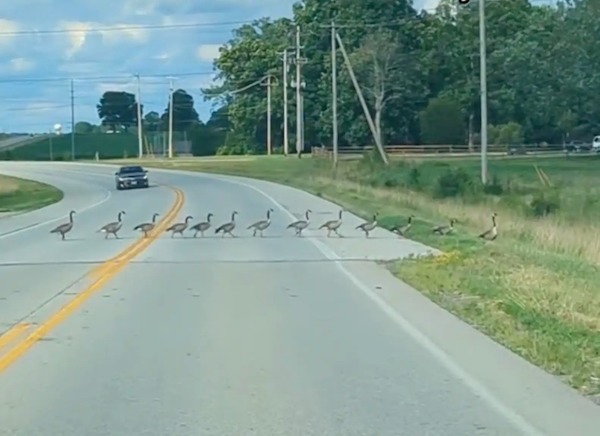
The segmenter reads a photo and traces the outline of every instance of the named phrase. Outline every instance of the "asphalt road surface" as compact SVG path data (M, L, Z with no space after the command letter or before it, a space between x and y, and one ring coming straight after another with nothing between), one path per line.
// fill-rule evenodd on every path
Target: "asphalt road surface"
M297 239L284 226L309 207L314 211L312 228L337 214L338 207L302 192L264 182L151 170L152 188L142 190L115 191L112 167L72 164L0 163L0 173L37 179L59 186L67 195L62 202L39 211L0 219L0 377L0 435L157 435L409 435L598 435L600 409L555 379L527 363L442 310L368 260L398 257L427 249L378 229L370 241L353 229L360 220L346 215L342 239L328 238L314 229ZM182 221L189 213L196 222L212 211L216 224L228 220L233 209L239 211L237 238L208 235L204 239L161 234L144 241L131 228L156 212L168 220ZM120 240L106 239L97 230L122 210L126 212ZM263 217L267 208L274 208L273 223L262 238L252 238L246 225ZM66 219L70 209L76 209L75 226L65 242L49 230Z

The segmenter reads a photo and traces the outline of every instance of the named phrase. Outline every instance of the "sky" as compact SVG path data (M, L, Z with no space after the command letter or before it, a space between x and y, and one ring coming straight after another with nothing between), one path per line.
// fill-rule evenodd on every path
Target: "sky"
M200 89L211 84L214 77L212 65L220 46L230 39L232 31L244 22L266 16L274 18L291 15L292 0L213 0L208 2L193 0L106 0L96 3L66 3L49 0L20 0L16 2L0 1L0 132L48 132L57 124L62 124L64 133L71 130L71 102L70 78L74 83L75 122L84 121L99 123L95 105L106 90L137 92L135 74L139 74L144 113L154 110L162 114L168 102L169 76L175 76L175 88L183 88L194 97L196 109L204 121L208 120L212 103L203 101ZM416 7L434 8L438 0L416 0ZM198 24L203 25L184 28L138 28L134 26L163 26Z

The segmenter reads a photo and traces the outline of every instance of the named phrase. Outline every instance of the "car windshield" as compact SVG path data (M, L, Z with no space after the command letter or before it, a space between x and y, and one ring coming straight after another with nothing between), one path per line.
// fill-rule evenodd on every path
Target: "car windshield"
M120 169L120 173L122 174L127 173L139 173L144 171L142 167L138 166L133 166L129 167L124 167Z

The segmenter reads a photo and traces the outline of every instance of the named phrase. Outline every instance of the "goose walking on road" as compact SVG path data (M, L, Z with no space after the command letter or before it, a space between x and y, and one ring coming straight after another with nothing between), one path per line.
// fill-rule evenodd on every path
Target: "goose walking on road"
M287 226L287 229L293 228L295 231L296 236L301 237L302 235L302 231L309 227L310 221L309 215L313 212L309 209L307 209L305 213L305 220L298 220L294 222L293 222Z
M59 233L61 236L61 240L65 240L65 235L73 229L74 223L73 217L76 212L72 209L69 214L69 222L61 224L54 229L49 232L52 233Z
M330 237L332 231L341 238L342 236L338 231L342 224L342 218L343 210L339 211L338 219L336 220L331 220L326 222L318 228L321 229L327 229L327 237Z
M148 237L148 233L154 229L156 225L156 219L159 215L158 213L154 213L152 217L152 221L140 224L133 228L134 231L139 230L143 232L144 233L144 237L147 238Z
M221 225L215 230L215 234L222 232L222 237L224 237L226 233L227 234L232 235L230 236L235 237L235 235L231 232L235 229L236 225L235 218L238 213L237 211L234 211L231 216L231 221Z
M497 214L493 212L492 219L492 227L479 235L479 238L485 239L491 241L495 240L497 238L498 234L496 218L497 218Z
M365 222L359 225L355 228L357 230L359 229L366 233L365 234L366 238L370 238L369 237L370 232L374 230L377 226L378 223L377 220L379 213L377 212L373 217L372 221L369 222Z
M212 213L208 213L206 220L206 221L198 223L193 226L189 229L195 231L194 236L195 239L200 231L202 237L204 237L204 232L210 228L211 226L211 219L214 215Z
M263 232L270 226L271 222L271 214L275 211L271 208L267 210L267 211L265 220L261 220L254 223L249 226L248 226L247 230L252 229L253 229L253 237L255 237L258 231L259 233L260 231L260 236L263 237Z
M395 233L399 236L405 237L405 236L412 226L412 221L414 217L415 216L411 215L408 218L407 224L403 226L395 226L390 229L393 233Z
M122 227L123 223L122 220L122 216L126 214L122 211L118 213L117 221L109 223L104 226L97 231L105 233L105 239L108 239L109 234L113 234L117 240L119 238L118 233Z
M193 219L193 217L188 215L185 219L184 222L177 223L172 225L164 231L167 232L171 232L171 238L173 238L176 233L180 234L184 238L183 233L187 228L189 224L189 221Z
M432 231L437 234L442 235L447 235L453 232L454 230L454 225L456 221L454 218L450 220L449 225L442 225L435 227Z

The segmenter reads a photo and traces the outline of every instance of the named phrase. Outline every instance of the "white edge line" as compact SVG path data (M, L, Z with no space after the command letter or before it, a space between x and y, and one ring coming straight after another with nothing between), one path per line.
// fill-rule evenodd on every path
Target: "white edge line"
M474 393L485 401L495 410L502 415L523 434L534 436L541 436L545 435L535 428L520 415L505 405L478 381L466 372L429 338L416 328L390 305L353 274L344 267L339 256L328 247L320 241L311 238L307 238L324 256L333 261L337 268L359 289L370 299L389 317L404 330L417 342L430 353L455 376L463 381ZM271 202L292 219L297 218L275 199L260 189L244 182L218 177L211 177L219 180L251 189L260 194ZM212 178L205 172L202 176Z

